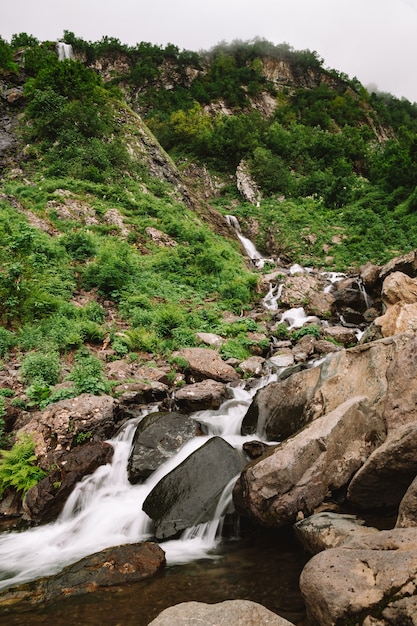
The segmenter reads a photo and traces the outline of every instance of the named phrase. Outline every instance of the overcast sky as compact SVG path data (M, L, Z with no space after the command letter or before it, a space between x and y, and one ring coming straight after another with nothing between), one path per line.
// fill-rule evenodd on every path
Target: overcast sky
M372 84L380 90L417 102L417 0L206 0L202 2L193 0L9 0L3 8L0 20L0 35L10 42L12 34L23 32L34 35L41 40L57 40L66 29L89 41L98 41L105 35L117 38L123 43L131 45L144 41L160 45L172 43L183 49L197 51L209 49L221 41L248 40L259 37L277 44L285 42L297 50L308 49L315 51L324 59L324 65L358 78L366 87Z

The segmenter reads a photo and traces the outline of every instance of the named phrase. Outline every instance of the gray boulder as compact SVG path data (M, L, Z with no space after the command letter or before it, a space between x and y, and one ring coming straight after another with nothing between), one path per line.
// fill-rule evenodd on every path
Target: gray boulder
M178 412L159 412L146 415L138 425L134 437L128 463L128 479L133 484L143 481L164 462L170 458L188 441L201 433L197 422L189 417Z
M198 602L185 602L168 608L163 611L147 626L195 626L199 624L206 626L291 626L292 623L272 612L261 605L248 600L229 600L216 604L209 604Z
M347 484L353 475L376 447L381 444L385 437L385 427L382 419L375 411L364 396L351 398L329 413L315 420L296 435L279 445L270 453L248 464L236 483L233 494L237 510L261 525L278 527L294 522L299 514L310 515L319 504L332 492Z
M215 437L210 439L173 470L162 478L147 497L143 505L143 510L155 521L155 534L158 539L162 539L175 536L181 531L191 526L211 520L219 498L226 484L241 471L245 463L243 457L230 445L220 437Z

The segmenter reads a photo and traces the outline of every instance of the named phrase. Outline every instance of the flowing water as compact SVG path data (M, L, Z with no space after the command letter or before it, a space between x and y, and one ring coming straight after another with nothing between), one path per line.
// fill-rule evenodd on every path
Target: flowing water
M186 530L180 539L162 542L168 566L164 574L144 583L132 584L94 593L93 597L62 599L32 612L7 616L8 625L23 623L27 626L53 623L57 626L68 623L68 610L74 623L112 625L118 624L144 626L164 608L182 601L220 602L226 599L245 598L259 602L289 619L302 619L304 608L298 589L298 577L306 558L288 531L278 532L247 528L242 531L239 541L233 536L222 540L222 526L225 514L231 507L232 480L224 491L212 521ZM21 532L4 533L0 538L0 588L58 572L66 565L109 546L146 540L152 536L152 521L141 509L143 501L158 481L212 436L219 435L240 450L244 441L255 438L239 436L241 422L257 389L277 378L275 374L258 380L257 385L249 390L239 386L232 388L233 397L215 411L201 411L192 415L210 434L190 441L171 459L158 469L143 485L132 485L128 482L126 466L134 433L140 418L131 419L112 441L114 456L112 463L101 467L93 474L80 482L68 500L62 513L56 522Z

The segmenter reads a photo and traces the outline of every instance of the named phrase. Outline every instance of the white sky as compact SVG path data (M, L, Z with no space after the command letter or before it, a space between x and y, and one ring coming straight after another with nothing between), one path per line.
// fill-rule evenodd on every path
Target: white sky
M57 40L67 29L86 40L98 42L104 35L117 38L123 43L131 45L144 41L159 45L174 44L180 48L196 51L210 48L221 41L248 40L259 37L277 44L285 42L297 50L308 49L315 51L324 59L324 65L358 78L365 86L372 84L380 90L417 102L417 74L413 64L417 61L417 0L206 0L202 2L195 0L21 0L13 2L9 0L0 17L0 35L10 42L12 34L23 32L34 35L41 40Z

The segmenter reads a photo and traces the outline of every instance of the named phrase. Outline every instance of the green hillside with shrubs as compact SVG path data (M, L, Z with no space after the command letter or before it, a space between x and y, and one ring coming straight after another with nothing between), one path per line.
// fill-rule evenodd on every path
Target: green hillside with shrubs
M1 364L17 363L21 370L22 390L0 389L0 445L8 446L7 410L42 408L55 401L83 393L112 393L112 384L105 378L98 350L108 346L112 359L166 360L172 364L172 380L180 367L172 353L182 347L197 346L196 332L219 332L229 338L222 348L222 356L244 358L251 346L246 332L258 329L252 318L228 321L224 314L242 315L259 302L259 274L251 267L221 216L233 212L244 228L257 224L255 243L264 254L323 269L351 271L368 261L381 264L397 254L417 248L417 105L384 93L370 93L355 79L325 67L318 54L260 40L222 44L207 52L180 51L174 44L162 47L143 42L131 48L110 37L91 44L66 31L63 40L74 48L74 59L59 61L54 42L41 42L22 32L8 42L0 39L0 80L3 91L19 88L23 96L6 110L16 116L16 148L3 167L0 183L0 353ZM235 171L243 160L262 197L259 203L245 202L236 189ZM149 150L160 150L154 160L170 171L165 177L149 166ZM286 68L281 83L267 72L268 66ZM213 182L215 192L209 194L202 172ZM262 102L274 105L265 112Z

